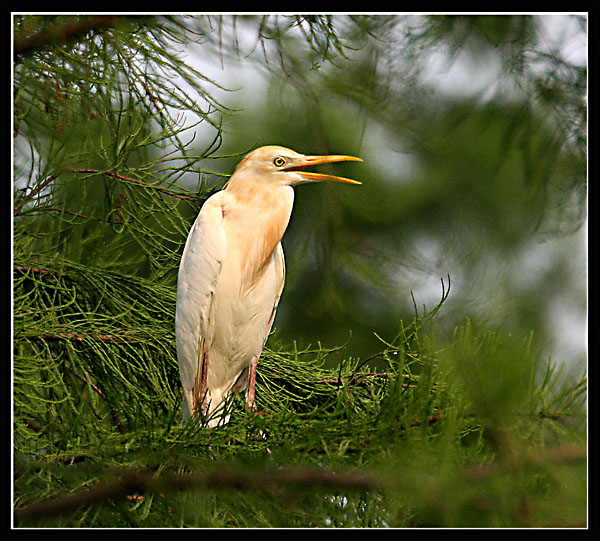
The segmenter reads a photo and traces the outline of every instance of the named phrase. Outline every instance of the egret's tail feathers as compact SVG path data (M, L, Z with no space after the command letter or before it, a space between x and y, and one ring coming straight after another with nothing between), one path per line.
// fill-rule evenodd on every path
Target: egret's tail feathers
M207 405L205 417L206 426L210 428L227 424L229 422L230 418L231 403L233 395L229 391L223 394L218 392L212 393L209 390L205 403Z
M193 390L184 389L184 397L182 407L182 422L185 424L192 418L196 417L205 427L212 428L217 426L221 426L228 423L230 419L231 402L233 397L233 393L229 391L225 392L213 391L209 390L203 402L201 411L194 411L194 395Z

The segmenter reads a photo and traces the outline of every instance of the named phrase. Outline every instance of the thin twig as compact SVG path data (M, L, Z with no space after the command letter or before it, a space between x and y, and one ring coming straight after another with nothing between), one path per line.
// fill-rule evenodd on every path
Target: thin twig
M131 342L136 341L136 339L127 337L118 337L113 335L93 334L87 334L83 335L69 332L59 333L53 334L47 333L34 336L27 336L28 339L38 340L53 341L72 339L80 342L86 339L115 342Z
M56 179L58 175L51 175L45 179L41 182L34 188L15 206L13 210L15 213L18 212L25 203L30 200L46 186L51 182Z
M82 375L72 369L69 365L65 363L65 366L73 375L86 384L93 390L107 403L107 398L101 389L95 384L89 381ZM124 430L113 408L110 405L109 408L113 423L121 434L124 434Z
M335 385L341 382L345 382L351 385L356 384L364 384L360 381L365 377L377 377L386 378L390 377L390 374L385 372L366 372L364 373L354 374L348 378L343 376L340 378L301 378L306 381ZM271 370L271 374L276 377L281 378L297 380L302 379L296 376L288 375L283 376L272 370ZM400 385L405 388L416 388L418 385L403 383ZM431 388L437 388L441 386L433 384Z
M143 181L115 173L116 172L94 169L71 169L72 172L77 173L81 173L100 174L109 176L115 179L134 183L149 188L157 190L170 196L189 201L201 201L205 198L200 198L190 197L174 193L171 191L165 188L147 183Z
M124 222L120 220L116 220L97 218L92 217L76 213L68 210L55 207L43 207L35 210L42 211L50 211L59 212L71 215L80 218L91 220L99 221L104 223L115 224L123 224ZM126 223L133 223L133 220L131 220Z
M14 265L12 269L17 270L24 272L30 272L46 274L56 274L53 272L48 270L35 267L31 267L18 265Z

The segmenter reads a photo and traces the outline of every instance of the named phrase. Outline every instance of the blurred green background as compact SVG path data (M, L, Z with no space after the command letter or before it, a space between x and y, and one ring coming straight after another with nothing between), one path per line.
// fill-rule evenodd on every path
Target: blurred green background
M363 186L311 185L297 188L293 217L283 241L288 268L287 282L275 324L281 340L335 346L346 342L349 355L366 356L382 349L374 332L387 339L396 335L400 320L410 320L414 312L412 292L418 308L435 306L442 294L441 280L451 280L451 293L437 319L440 332L449 332L467 317L520 334L532 331L549 356L581 369L586 358L586 19L579 16L432 16L332 17L340 42L319 43L321 57L305 43L306 32L287 28L283 17L269 19L268 35L278 47L257 45L255 17L224 18L222 45L208 58L205 47L188 49L190 62L234 92L222 92L221 100L239 112L225 119L221 154L235 154L214 164L216 170L230 174L242 154L262 144L280 144L304 153L345 153L363 157L364 163L337 164L328 170L363 181ZM227 28L235 22L237 49L227 51Z

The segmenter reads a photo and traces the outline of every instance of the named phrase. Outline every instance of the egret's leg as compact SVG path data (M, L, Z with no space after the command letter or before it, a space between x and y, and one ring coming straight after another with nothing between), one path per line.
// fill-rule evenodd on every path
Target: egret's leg
M256 410L255 401L255 387L257 366L258 360L258 356L254 356L252 360L249 367L248 374L248 381L246 391L246 408L249 409Z

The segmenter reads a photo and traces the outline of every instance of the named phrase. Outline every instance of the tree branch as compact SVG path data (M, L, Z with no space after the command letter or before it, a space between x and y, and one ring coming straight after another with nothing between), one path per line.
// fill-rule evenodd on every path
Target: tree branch
M15 35L13 51L15 58L29 54L41 49L73 39L81 38L87 33L93 30L100 31L112 26L123 16L113 15L104 15L100 16L89 16L79 17L77 20L67 21L46 25L29 35L25 35L24 32Z
M85 505L98 504L110 499L122 499L132 494L138 495L147 492L164 492L178 490L229 488L240 490L248 490L269 487L317 487L348 490L372 490L385 484L386 479L378 475L359 471L328 471L316 468L290 468L286 470L258 471L238 470L225 470L221 468L201 474L195 473L190 475L168 474L157 476L155 472L144 470L115 470L112 476L121 478L116 481L100 485L91 489L81 490L65 496L59 496L18 508L14 512L15 521L68 514ZM541 463L566 464L579 463L586 460L586 450L578 447L559 446L535 455L522 457L515 466L525 467L529 464ZM471 467L463 472L464 479L472 483L476 483L502 470L499 466L486 464Z
M14 513L15 520L22 520L68 514L85 505L101 503L109 499L121 499L132 493L140 494L146 492L162 492L183 489L197 489L230 488L241 490L287 485L303 487L321 487L347 489L369 490L381 484L381 479L373 475L360 472L337 472L311 468L297 468L285 470L249 472L244 470L236 471L217 470L207 473L187 475L165 474L158 476L153 472L133 470L127 470L114 472L121 478L117 481L104 484L88 490L81 490L66 496L52 498L17 509Z

